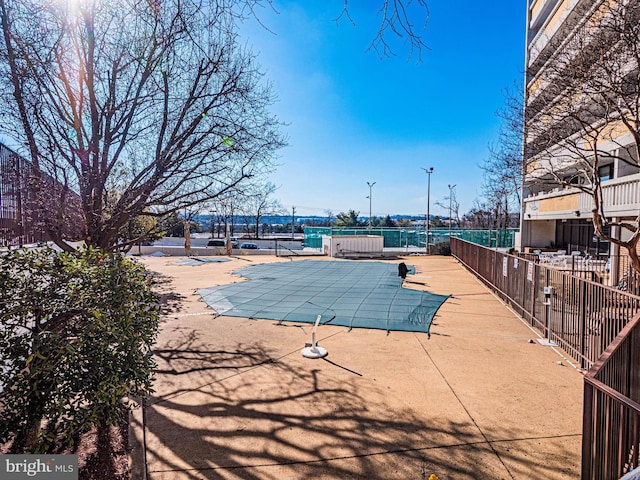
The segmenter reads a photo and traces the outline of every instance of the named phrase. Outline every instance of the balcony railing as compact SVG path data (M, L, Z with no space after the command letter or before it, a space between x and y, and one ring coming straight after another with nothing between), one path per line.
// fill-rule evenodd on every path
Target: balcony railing
M607 181L603 186L602 192L603 194L603 203L606 207L604 212L613 216L617 214L623 214L630 211L637 213L640 208L640 174L636 174ZM586 204L592 198L588 195L584 194ZM589 206L593 205L590 202Z
M564 218L573 214L577 211L582 215L588 216L593 208L593 198L587 193L581 192L575 188L558 188L553 191L530 196L524 200L524 208L525 220ZM606 215L615 216L636 216L640 210L640 174L635 174L602 182L603 203ZM577 195L577 201L568 206L556 200L561 197L565 197L569 195ZM559 206L554 208L554 203Z
M540 22L535 14L531 19L532 23L542 23L535 31L530 33L536 33L529 40L529 66L534 64L538 56L542 53L556 33L563 27L564 23L579 2L579 0L560 0L553 5L554 9L550 12L546 12L544 22ZM539 13L532 10L533 14ZM568 32L564 34L567 36Z

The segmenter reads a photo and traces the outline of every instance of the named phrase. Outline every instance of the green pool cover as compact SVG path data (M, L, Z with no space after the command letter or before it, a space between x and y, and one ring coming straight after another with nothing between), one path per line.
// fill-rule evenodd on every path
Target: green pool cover
M250 266L234 272L249 279L248 281L198 290L206 303L221 315L295 322L314 323L318 314L322 315L321 323L358 328L368 328L392 331L414 331L428 333L435 313L448 297L404 288L396 264L376 262L302 260L293 262L265 264Z

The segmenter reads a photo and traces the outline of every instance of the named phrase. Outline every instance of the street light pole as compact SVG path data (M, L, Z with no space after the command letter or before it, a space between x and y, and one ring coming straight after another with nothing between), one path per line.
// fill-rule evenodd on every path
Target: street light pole
M451 237L452 219L451 214L452 216L452 190L457 186L455 185L450 185L449 183L448 187L450 191L449 200L449 238Z
M212 209L211 211L210 209L211 231L211 238L214 238L215 230L215 214L218 212L214 209Z
M295 215L296 207L294 206L292 206L292 233L291 231L292 237L292 242L295 238Z
M420 167L427 173L428 177L427 202L427 211L425 221L425 227L426 241L425 239L426 247L426 254L430 254L429 238L430 208L430 176L434 169L431 167L428 168Z
M369 230L371 230L372 226L372 187L377 183L375 182L371 183L367 181L367 186L368 184L370 192L369 197L368 197L370 201L369 216Z

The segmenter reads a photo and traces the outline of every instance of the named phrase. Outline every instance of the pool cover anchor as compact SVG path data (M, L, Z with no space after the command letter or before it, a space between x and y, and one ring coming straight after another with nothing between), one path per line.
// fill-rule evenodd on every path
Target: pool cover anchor
M322 315L318 315L311 333L312 338L310 344L306 341L305 345L309 345L304 347L301 352L304 357L314 359L326 357L328 354L327 350L317 345L316 334L317 329Z

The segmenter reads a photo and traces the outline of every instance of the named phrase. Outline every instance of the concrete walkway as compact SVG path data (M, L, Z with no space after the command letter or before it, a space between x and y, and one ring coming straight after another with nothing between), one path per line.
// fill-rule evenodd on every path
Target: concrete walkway
M214 316L194 290L241 280L230 272L256 262L293 261L269 256L254 256L198 266L176 266L177 258L142 257L142 261L160 276L158 288L167 304L155 353L158 368L154 395L148 398L143 422L142 410L135 411L130 439L137 442L132 455L133 479L144 479L146 445L146 476L152 480L201 479L428 479L433 472L441 479L578 479L580 470L582 406L582 376L558 351L528 340L539 338L452 257L406 257L392 262L416 266L416 274L408 276L404 286L450 296L435 318L430 339L424 334L355 329L325 325L319 328L320 345L330 352L326 359L310 360L299 353L310 336L311 325Z

